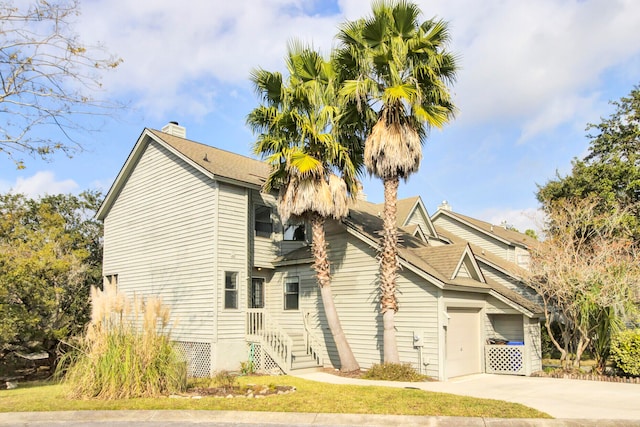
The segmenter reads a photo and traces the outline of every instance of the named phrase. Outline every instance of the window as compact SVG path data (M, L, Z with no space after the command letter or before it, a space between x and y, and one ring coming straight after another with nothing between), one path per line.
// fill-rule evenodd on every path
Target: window
M273 226L271 218L271 209L270 207L258 205L259 206L255 206L255 232L256 236L265 237L270 237L273 230Z
M298 277L289 277L285 279L284 292L284 310L298 310L299 306L299 281Z
M250 292L249 290L249 295L248 308L264 308L264 286L265 278L252 278Z
M227 309L238 309L238 286L237 282L238 274L237 272L225 272L225 285L224 308Z
M291 241L305 241L306 235L306 227L304 223L293 223L287 224L284 228L283 239Z
M518 254L517 257L517 264L521 267L528 269L530 264L530 256L527 252L523 254Z
M110 285L117 286L118 282L118 275L116 274L111 274L113 275L108 275L104 276L104 284L106 285Z

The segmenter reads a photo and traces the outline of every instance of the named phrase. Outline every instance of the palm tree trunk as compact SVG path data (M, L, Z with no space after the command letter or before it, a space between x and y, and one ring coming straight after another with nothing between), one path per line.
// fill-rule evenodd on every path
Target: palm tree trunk
M396 281L398 266L397 247L398 243L397 230L397 195L400 178L396 177L384 179L384 197L383 228L380 275L381 310L383 315L383 324L384 328L383 339L383 351L384 363L400 363L397 345L394 319L398 308L396 296Z
M340 370L344 372L349 372L361 369L355 358L341 326L341 323L337 312L332 294L330 274L330 265L327 252L324 227L325 219L319 215L313 215L311 219L312 231L313 238L312 245L312 252L315 260L314 267L318 284L320 288L321 295L326 318L339 355L340 363Z

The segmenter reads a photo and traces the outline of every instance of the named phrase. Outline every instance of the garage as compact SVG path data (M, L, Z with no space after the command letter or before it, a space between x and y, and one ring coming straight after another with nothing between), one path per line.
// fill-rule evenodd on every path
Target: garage
M476 308L457 308L449 307L447 310L448 320L446 331L446 376L450 378L453 377L477 373L481 372L481 340L480 317L480 309Z

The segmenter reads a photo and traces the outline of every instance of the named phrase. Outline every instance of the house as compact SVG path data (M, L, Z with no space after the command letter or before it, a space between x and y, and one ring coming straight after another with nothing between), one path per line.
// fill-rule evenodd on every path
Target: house
M445 200L431 219L435 226L469 242L476 245L484 251L491 253L527 270L529 263L529 250L531 246L537 244L537 240L525 234L520 233L505 226L498 226L454 212L449 204Z
M278 218L275 196L260 191L269 170L265 163L186 139L186 129L172 122L161 130L144 129L96 215L104 222L104 278L128 294L160 296L171 308L173 322L172 337L186 356L191 376L207 376L219 369L238 369L241 362L250 361L261 370L290 371L340 365L336 349L327 325L313 270L307 230L304 224L283 224ZM541 369L539 316L543 310L519 288L525 285L500 257L479 254L472 244L443 229L441 235L419 197L398 201L401 269L398 278L399 309L395 320L400 359L433 378L443 379L479 372L526 374ZM378 231L382 229L381 206L360 199L345 220L326 222L334 299L347 338L362 369L382 361L382 318L379 308L377 278ZM522 345L487 345L492 340L513 341ZM503 275L491 277L489 267Z

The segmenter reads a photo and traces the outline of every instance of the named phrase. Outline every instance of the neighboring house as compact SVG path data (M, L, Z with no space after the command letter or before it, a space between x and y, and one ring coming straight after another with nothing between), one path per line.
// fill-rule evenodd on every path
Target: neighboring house
M537 240L529 236L510 229L504 226L498 226L457 213L452 211L451 207L445 200L431 219L434 225L458 237L476 245L484 251L491 253L527 270L530 261L529 248L533 245L537 244Z
M174 321L171 335L186 355L191 375L206 376L219 369L238 369L241 362L252 361L258 369L289 372L298 369L339 366L338 356L325 318L312 264L308 232L304 224L282 224L277 215L275 195L261 193L260 188L269 171L265 163L185 139L185 129L172 122L161 131L144 129L96 215L104 222L104 278L128 294L161 296L171 308ZM479 372L526 374L541 369L539 316L542 310L530 297L518 273L499 258L477 253L475 247L446 230L441 234L418 197L398 201L401 270L398 275L398 296L400 307L395 320L400 359L433 378L443 379ZM327 221L327 242L331 262L333 295L343 328L361 368L382 362L382 317L379 310L377 245L382 224L382 206L359 200L344 221ZM525 345L486 345L492 338L519 342Z

